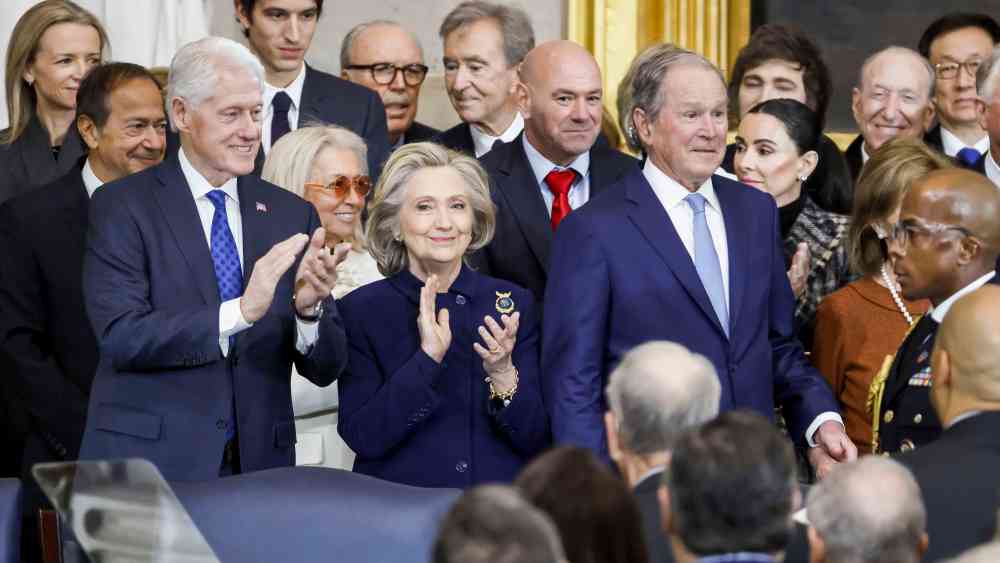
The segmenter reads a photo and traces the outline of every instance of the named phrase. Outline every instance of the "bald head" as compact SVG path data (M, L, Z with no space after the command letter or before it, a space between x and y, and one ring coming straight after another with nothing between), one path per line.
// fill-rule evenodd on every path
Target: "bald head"
M541 44L528 53L521 64L519 72L518 99L519 109L525 120L525 135L533 147L554 164L568 165L577 157L591 148L600 130L603 92L600 69L592 55L581 46L570 41L556 40Z
M950 370L950 385L956 392L978 401L996 402L1000 409L1000 286L989 284L961 298L950 308L941 325L936 342L935 356L942 350L947 353Z
M1000 190L984 175L963 168L949 168L931 172L915 184L913 189L915 198L922 198L934 208L940 221L962 227L983 241L986 245L984 257L988 265L994 264L997 257L997 250L1000 246L1000 222L996 221L1000 208Z

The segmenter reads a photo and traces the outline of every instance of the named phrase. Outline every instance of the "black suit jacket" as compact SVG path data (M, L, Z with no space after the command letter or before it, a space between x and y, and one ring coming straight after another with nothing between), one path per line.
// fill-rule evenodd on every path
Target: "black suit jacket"
M471 133L469 123L462 122L455 126L436 135L432 141L453 150L464 153L470 156L475 156L475 151L474 142Z
M848 167L852 181L856 183L862 167L863 167L862 151L863 137L859 134L848 147L844 154Z
M930 543L924 561L936 561L954 556L971 547L991 540L995 536L997 525L997 510L1000 505L1000 436L1000 411L989 411L959 422L944 431L938 440L914 451L901 455L896 459L912 470L921 489L928 516L927 527Z
M37 117L33 117L20 137L14 142L8 145L0 145L0 203L36 187L47 184L61 177L74 167L86 151L74 124L69 129L57 158L53 157L48 133Z
M404 144L414 143L419 142L430 141L437 135L441 133L441 131L421 123L414 121L409 129L404 133L403 138Z
M7 379L13 395L29 414L25 462L29 464L47 461L73 460L77 457L86 419L88 397L98 357L97 343L85 311L82 289L82 268L88 222L88 197L81 175L83 158L69 173L52 183L9 201L0 208L0 264L0 309L3 319L0 331L0 344L14 365Z
M943 143L941 129L941 125L938 124L924 134L923 140L927 145L942 153L944 153Z
M523 133L511 142L499 146L479 159L490 177L492 197L497 207L496 231L492 241L473 258L472 262L481 271L488 275L513 282L532 291L537 301L542 304L548 274L549 256L553 238L550 215L524 148ZM613 149L595 147L590 150L589 182L591 199L600 195L605 188L615 183L628 173L638 169L638 161L632 157Z
M643 532L648 555L649 563L673 563L675 559L670 542L662 528L660 508L657 493L661 480L662 471L647 477L638 483L634 489L634 493L642 519Z

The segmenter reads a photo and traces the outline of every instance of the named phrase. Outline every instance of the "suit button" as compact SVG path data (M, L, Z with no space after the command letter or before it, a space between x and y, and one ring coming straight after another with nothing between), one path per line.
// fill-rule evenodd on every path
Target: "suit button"
M467 300L464 296L460 295L459 294L456 298L456 303L459 305L465 305Z
M461 460L456 464L455 468L457 472L463 473L468 470L469 466L468 462L464 461L466 460Z
M913 421L915 424L919 424L923 421L921 420L923 419L922 414L919 413L914 416Z
M915 446L913 442L909 439L904 439L901 444L900 449L901 452L908 452L914 450Z
M226 426L226 422L222 419L218 419L216 423L217 430L218 429L225 429Z
M887 410L883 416L883 420L886 424L891 423L894 418L894 412L891 410Z

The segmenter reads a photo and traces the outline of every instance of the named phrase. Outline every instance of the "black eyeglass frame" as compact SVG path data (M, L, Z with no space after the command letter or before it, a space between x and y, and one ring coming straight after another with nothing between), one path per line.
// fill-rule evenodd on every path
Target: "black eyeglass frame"
M372 76L372 80L377 84L382 85L388 85L395 81L397 73L402 72L404 83L408 86L420 86L425 79L430 67L417 63L401 66L396 65L392 63L374 63L366 65L359 65L353 64L346 67L347 70L368 70ZM391 70L391 76L386 73ZM384 79L388 76L388 80Z

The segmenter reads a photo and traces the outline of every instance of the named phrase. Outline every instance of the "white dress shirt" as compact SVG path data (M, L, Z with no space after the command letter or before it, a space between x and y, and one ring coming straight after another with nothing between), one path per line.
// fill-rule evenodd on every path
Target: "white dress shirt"
M693 212L685 199L691 192L672 178L666 175L653 164L651 159L647 159L642 172L669 216L675 230L692 260L694 262L694 237ZM730 306L729 271L727 239L723 212L710 177L696 191L706 199L705 213L706 220L720 263L727 309L731 310ZM814 434L823 423L833 419L843 425L843 421L838 412L829 411L819 414L808 427L805 434L808 445L812 447L816 445L813 439Z
M579 155L566 167L554 164L535 149L524 134L522 140L525 151L550 217L555 196L543 179L554 169L560 170L571 169L576 172L576 177L568 192L568 196L571 209L577 209L588 201L590 196L589 173L589 150Z
M962 297L982 287L994 277L996 271L991 271L961 289L934 307L929 311L931 318L939 324L943 321L951 306Z
M299 125L299 114L306 70L304 62L299 73L295 79L285 88L277 88L265 82L264 86L263 101L264 116L262 122L262 148L266 154L270 149L272 143L271 138L271 126L274 112L272 104L273 98L279 91L283 91L290 97L292 102L288 113L289 131L296 131Z
M239 197L236 177L232 178L221 186L215 188L193 166L187 158L182 146L178 152L181 169L194 199L208 247L211 248L211 230L215 207L206 195L211 191L217 189L225 193L227 219L238 253L244 278L250 274L244 262L242 220L239 204ZM226 300L220 305L219 316L219 343L223 356L228 356L229 348L229 338L252 326L243 316L240 305L242 297ZM296 318L297 331L296 348L300 353L306 354L318 338L318 322L306 322Z
M943 152L950 157L955 157L959 151L965 148L973 148L981 154L984 154L989 148L989 139L988 135L984 133L980 140L970 147L955 135L942 126L940 129L941 133Z
M506 130L498 137L493 136L480 129L475 124L470 124L470 133L473 140L476 159L491 151L496 140L500 140L506 143L512 142L523 130L524 123L523 118L519 112L516 112L513 120Z
M95 192L104 182L99 179L93 171L88 158L85 163L82 170L82 179L86 189L88 197L92 197Z
M987 152L987 157L985 160L985 168L986 176L1000 189L1000 165L998 165L995 159L997 155L993 155L991 150Z

